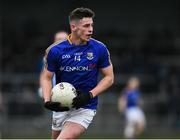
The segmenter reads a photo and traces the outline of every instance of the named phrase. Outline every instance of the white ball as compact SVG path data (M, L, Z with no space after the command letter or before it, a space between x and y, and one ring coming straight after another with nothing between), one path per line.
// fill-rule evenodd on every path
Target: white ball
M51 94L51 101L54 102L60 102L63 107L67 107L71 108L72 106L72 101L75 96L76 98L77 93L76 95L76 90L74 86L71 84L66 82L62 82L58 84L53 87Z

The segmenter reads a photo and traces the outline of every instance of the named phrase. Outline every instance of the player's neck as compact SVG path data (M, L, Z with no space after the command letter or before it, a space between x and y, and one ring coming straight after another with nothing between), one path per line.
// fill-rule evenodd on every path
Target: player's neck
M85 41L83 41L78 37L72 33L70 36L70 41L71 39L72 44L77 45L84 45L88 43Z

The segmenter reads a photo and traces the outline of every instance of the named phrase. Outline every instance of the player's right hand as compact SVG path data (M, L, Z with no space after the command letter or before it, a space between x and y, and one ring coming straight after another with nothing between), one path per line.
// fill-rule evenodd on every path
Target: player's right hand
M62 108L61 103L57 102L46 101L44 104L44 106L47 110L48 109L52 111L59 112L67 111L70 109L67 107L63 107Z

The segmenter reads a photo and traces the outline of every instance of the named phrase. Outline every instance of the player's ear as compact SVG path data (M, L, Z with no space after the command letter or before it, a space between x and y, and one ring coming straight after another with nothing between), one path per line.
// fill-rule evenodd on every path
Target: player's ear
M71 31L76 31L77 27L75 23L71 23L70 25Z

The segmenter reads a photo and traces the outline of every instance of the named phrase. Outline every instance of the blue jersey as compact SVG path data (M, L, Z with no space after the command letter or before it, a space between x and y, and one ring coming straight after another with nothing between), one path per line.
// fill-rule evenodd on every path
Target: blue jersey
M138 106L138 101L140 96L140 92L137 90L130 90L126 89L124 95L126 98L127 104L127 108L134 107Z
M109 66L110 64L109 52L104 44L94 39L90 39L87 43L86 45L75 45L70 42L69 38L67 38L67 40L51 45L47 50L47 69L50 71L55 73L56 77L56 83L63 82L68 82L72 84L76 89L77 90L79 90L83 92L87 92L91 90L96 86L98 81L97 81L99 70L100 68L104 68ZM97 109L98 97L94 97L96 98L91 99L88 105L84 106L82 108Z

